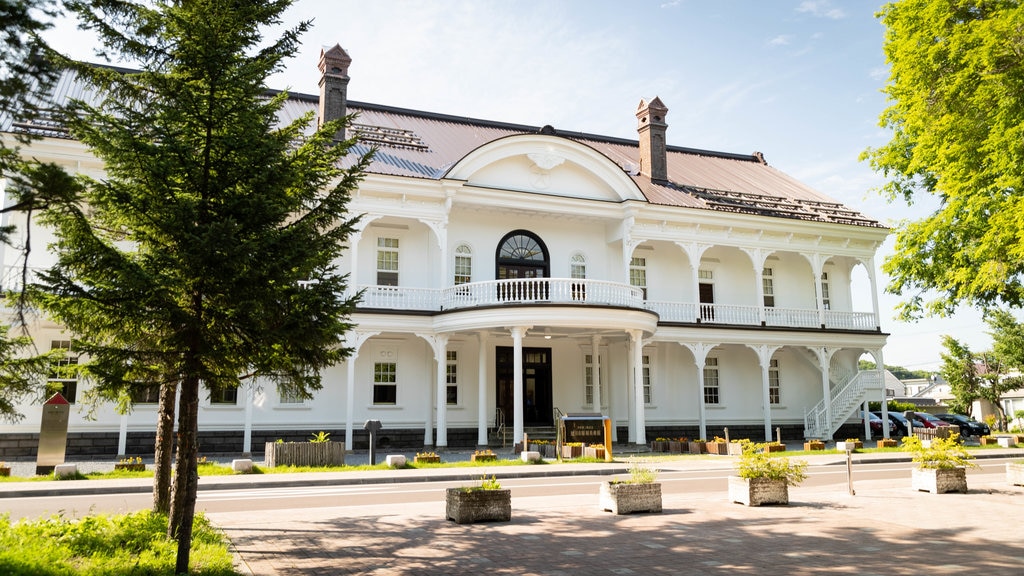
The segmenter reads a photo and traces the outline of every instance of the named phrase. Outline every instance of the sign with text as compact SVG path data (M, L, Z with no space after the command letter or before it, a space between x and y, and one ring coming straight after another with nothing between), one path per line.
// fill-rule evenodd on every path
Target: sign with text
M576 442L581 443L585 446L600 444L605 446L605 461L611 461L611 419L599 414L570 414L562 416L563 442Z

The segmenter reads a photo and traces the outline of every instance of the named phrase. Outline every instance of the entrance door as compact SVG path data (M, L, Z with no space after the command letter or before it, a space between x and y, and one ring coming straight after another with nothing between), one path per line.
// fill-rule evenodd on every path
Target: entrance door
M714 285L710 283L699 283L700 318L703 320L714 320Z
M523 348L523 412L524 426L553 426L553 405L551 369L551 348ZM514 418L514 349L510 347L496 347L496 405L504 414L506 426L510 426Z

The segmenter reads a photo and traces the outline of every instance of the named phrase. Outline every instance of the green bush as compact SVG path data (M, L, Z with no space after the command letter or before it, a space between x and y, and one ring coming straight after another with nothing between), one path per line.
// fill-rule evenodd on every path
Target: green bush
M954 434L947 438L935 438L930 440L929 446L925 447L920 439L914 435L902 438L902 449L912 453L912 461L922 468L946 469L964 467L977 467L972 461L973 457L969 454L964 446L960 443L958 434Z
M794 486L806 479L806 461L798 460L792 461L787 457L772 457L766 450L767 443L753 443L748 440L742 440L743 448L736 467L739 477L750 479L757 478L766 478L786 481L787 485Z

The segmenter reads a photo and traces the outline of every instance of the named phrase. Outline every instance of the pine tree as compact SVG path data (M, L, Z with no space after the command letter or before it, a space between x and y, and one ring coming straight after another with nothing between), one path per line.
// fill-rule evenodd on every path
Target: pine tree
M67 62L104 96L95 105L79 101L65 118L73 136L85 143L107 168L104 180L82 178L82 197L47 210L43 222L55 229L57 263L43 274L35 296L42 307L75 334L77 349L89 360L84 368L96 384L91 390L96 398L129 402L131 392L141 386L176 386L180 394L174 475L168 533L178 541L177 573L187 572L197 485L197 415L201 391L238 386L240 378L260 376L293 395L308 397L321 387L320 370L343 360L352 351L340 345L356 300L346 297L346 279L335 267L356 219L345 214L348 200L369 160L368 155L349 162L345 157L354 141L334 142L345 121L328 122L315 131L308 130L313 115L283 126L277 121L287 94L269 94L265 82L297 48L308 21L266 43L260 30L278 24L290 0L120 2L116 0L95 0L70 3L85 27L96 30L108 49L142 66L136 73Z

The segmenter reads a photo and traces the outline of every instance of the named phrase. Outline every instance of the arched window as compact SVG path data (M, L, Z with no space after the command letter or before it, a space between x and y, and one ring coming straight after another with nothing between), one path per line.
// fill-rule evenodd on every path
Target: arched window
M586 258L581 254L577 253L572 256L570 260L570 277L574 279L584 279L587 277L586 272ZM573 300L580 301L585 300L586 286L586 282L574 282L571 287L572 291Z
M547 250L542 241L533 233L523 230L517 230L507 234L499 244L496 256L496 278L500 280L522 278L544 278L549 277L550 267Z
M453 285L466 284L472 282L472 250L467 244L460 244L455 250Z

